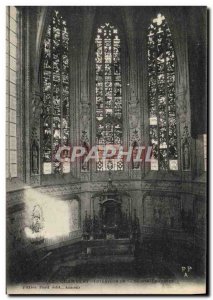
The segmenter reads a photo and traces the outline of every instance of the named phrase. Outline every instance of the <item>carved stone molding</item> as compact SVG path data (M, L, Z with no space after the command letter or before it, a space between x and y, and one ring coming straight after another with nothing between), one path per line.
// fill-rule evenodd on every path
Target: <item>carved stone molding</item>
M81 181L89 181L90 179L90 173L86 172L81 172L81 176L80 177Z
M122 190L128 191L130 187L130 184L128 182L124 182L120 183L120 182L113 181L113 185L115 185L115 187L120 191L124 191ZM103 182L99 183L91 183L91 190L94 191L100 191L104 189L106 185L106 182Z
M40 171L40 124L37 124L37 127L35 123L31 126L33 126L31 130L31 149L30 147L31 155L31 161L30 165L31 169L31 175L35 175L39 175ZM36 185L40 184L40 179L38 176L35 178L32 177L34 176L31 176L31 183L32 185Z
M89 144L89 140L87 131L84 131L83 129L81 137L80 141L81 139L81 144L86 143L88 146Z
M34 120L38 122L38 117L40 120L40 116L42 113L43 105L42 98L41 94L38 92L34 91L32 94L32 116L34 119Z
M90 144L90 104L86 96L82 96L81 98L80 117L80 127L81 131L80 135L80 145L84 147L86 152L85 155L88 153ZM84 162L85 157L82 157L81 164L81 173L84 172L88 172L89 170L89 162ZM88 178L84 178L84 180L89 180Z
M137 144L140 144L141 141L139 129L137 128L138 129L133 129L135 130L131 131L130 140L131 145L135 142L137 142Z
M79 184L76 184L72 185L65 185L51 186L39 188L36 190L42 193L48 194L52 194L54 196L58 196L62 195L67 194L77 193L81 191L81 185Z
M184 171L192 169L191 168L191 154L190 156L191 150L191 140L188 127L189 126L185 125L183 131L182 138L181 138L182 156L182 167Z
M81 131L87 131L89 130L90 114L90 103L86 101L88 100L84 98L86 97L82 97L81 104L81 112L80 119L81 117L80 123Z
M131 170L130 171L130 178L133 179L141 179L141 175L142 177L140 170L141 169L133 170L135 169Z
M137 128L139 124L139 102L136 98L135 96L134 98L130 100L132 101L129 101L129 120L130 128L133 129Z
M190 141L190 137L189 130L187 125L185 125L183 131L182 137L182 141L183 143L188 142Z
M31 117L32 115L31 122L31 142L30 146L31 156L30 154L31 160L30 164L31 172L31 177L30 181L32 185L39 185L40 183L40 177L38 176L40 173L40 120L41 120L43 104L42 99L40 92L39 92L35 90L32 92L31 111ZM34 175L36 175L35 179Z
M177 115L180 121L180 123L182 123L186 122L187 116L187 99L186 101L187 94L187 90L184 88L176 93L176 99L177 111Z
M129 117L130 131L129 142L130 146L139 146L140 142L141 142L140 133L140 120L139 122L140 116L139 102L138 100L134 94L134 91L131 91L131 99L129 103ZM131 178L138 178L138 174L132 173L130 174Z
M168 182L158 181L153 183L149 182L146 182L142 181L141 183L141 187L143 191L149 190L166 191L176 192L179 191L179 193L182 189L182 182Z
M31 164L32 174L39 174L39 156L40 152L39 150L39 146L38 142L34 139L31 146L31 157L32 159Z

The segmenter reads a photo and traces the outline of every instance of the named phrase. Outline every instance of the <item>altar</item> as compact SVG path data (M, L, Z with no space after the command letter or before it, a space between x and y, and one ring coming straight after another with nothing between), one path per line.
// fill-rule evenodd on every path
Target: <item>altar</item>
M83 225L83 240L111 240L126 239L134 241L140 239L140 231L139 220L136 214L136 209L132 213L130 202L128 208L124 209L123 204L124 191L119 191L116 186L112 182L110 175L106 187L101 191L96 193L91 197L94 204L94 199L98 199L98 211L96 212L93 205L90 214L86 210Z
M102 256L106 257L119 256L128 257L132 257L134 254L134 242L127 238L125 239L115 239L112 238L110 239L87 240L82 241L82 253L83 257L102 257Z

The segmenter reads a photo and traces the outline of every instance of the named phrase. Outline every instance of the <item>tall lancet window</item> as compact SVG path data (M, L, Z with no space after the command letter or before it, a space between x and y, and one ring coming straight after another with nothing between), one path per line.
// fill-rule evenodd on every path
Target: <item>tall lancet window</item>
M44 116L43 123L43 174L60 173L66 173L70 172L70 165L67 158L67 150L62 151L61 156L62 159L59 161L56 156L59 147L68 146L70 138L70 112L69 89L69 62L68 58L69 38L66 22L58 11L54 10L51 21L47 29L47 30L44 42L43 53L42 77L43 87Z
M95 40L96 46L96 144L99 149L99 160L97 163L97 171L115 170L123 170L123 163L122 159L110 158L109 159L101 157L103 146L110 145L114 145L118 146L122 145L123 137L122 128L123 130L122 109L122 93L121 70L121 55L120 40L117 29L109 23L107 23L98 28L97 35Z
M171 32L166 21L164 15L158 14L149 27L148 32L148 91L149 111L150 133L150 141L153 147L153 159L151 165L151 170L178 170L177 131L176 113L175 92L175 55Z

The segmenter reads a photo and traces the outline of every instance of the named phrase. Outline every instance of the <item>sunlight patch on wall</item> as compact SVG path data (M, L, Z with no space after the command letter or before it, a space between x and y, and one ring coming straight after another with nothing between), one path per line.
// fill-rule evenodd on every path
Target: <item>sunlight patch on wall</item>
M70 212L70 201L64 201L56 199L52 197L31 189L31 190L26 191L25 198L25 233L27 238L34 239L44 238L45 239L56 239L61 236L68 236L72 228L72 222L71 224L72 215Z

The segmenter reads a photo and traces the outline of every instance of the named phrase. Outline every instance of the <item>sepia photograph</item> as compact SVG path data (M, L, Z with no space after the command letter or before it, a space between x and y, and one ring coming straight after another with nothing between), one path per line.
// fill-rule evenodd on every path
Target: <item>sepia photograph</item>
M6 22L6 131L6 195L6 293L10 295L46 295L50 294L71 295L206 295L208 275L208 193L207 189L208 173L208 103L207 99L208 55L208 10L206 6L5 6Z

